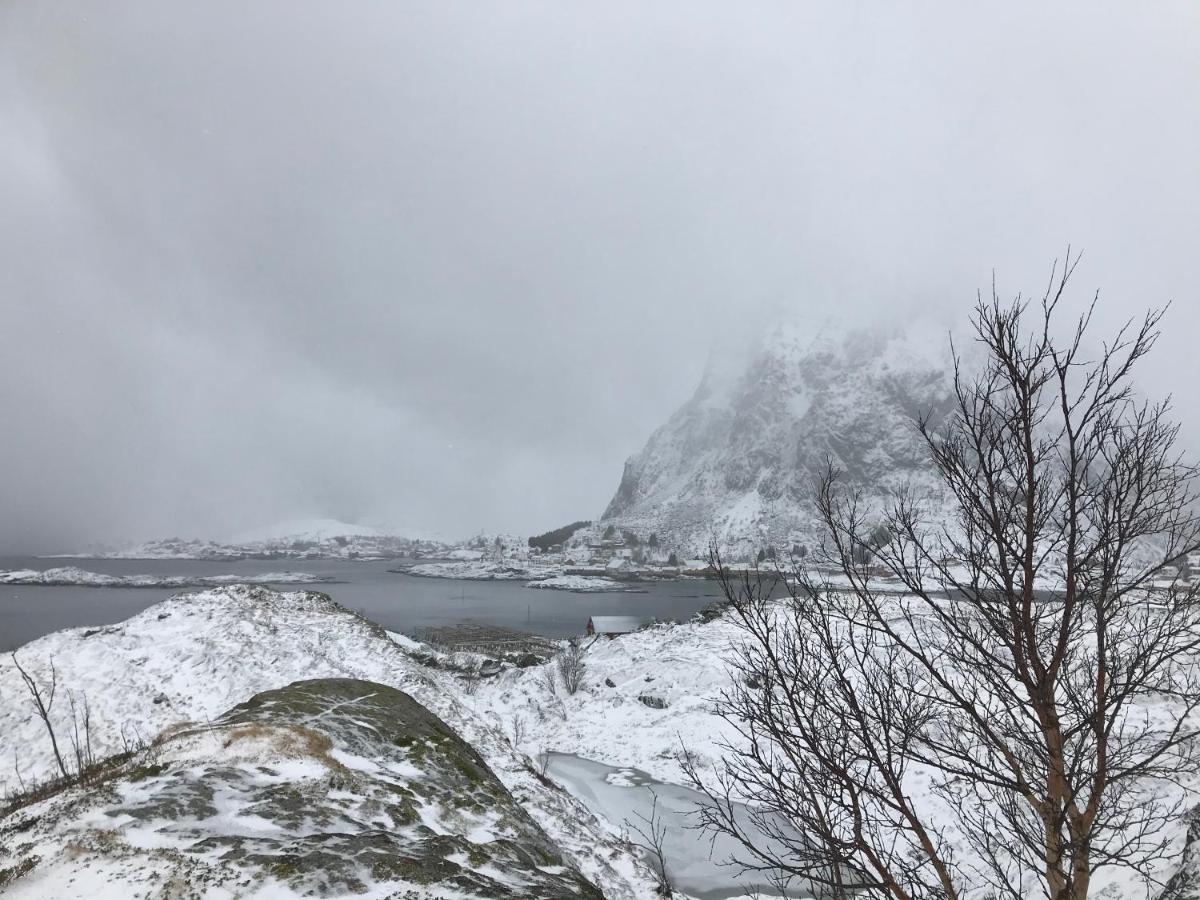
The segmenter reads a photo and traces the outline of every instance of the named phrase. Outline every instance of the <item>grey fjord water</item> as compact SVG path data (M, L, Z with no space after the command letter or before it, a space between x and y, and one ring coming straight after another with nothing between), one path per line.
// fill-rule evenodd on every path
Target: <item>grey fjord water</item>
M684 619L714 599L720 591L716 583L699 580L659 581L643 585L644 592L589 594L527 588L522 581L473 581L421 578L387 571L396 567L396 560L360 561L335 560L237 561L90 559L73 563L92 572L115 575L194 575L201 577L234 574L250 577L281 570L310 573L331 579L330 583L295 588L323 590L345 607L358 611L390 630L412 633L425 628L472 622L526 630L552 637L564 637L583 633L589 615L635 615L645 619ZM47 633L65 628L104 625L118 622L182 590L175 588L103 588L84 586L15 585L0 587L0 651L12 650ZM26 557L0 558L0 569L47 569L61 565L64 561Z

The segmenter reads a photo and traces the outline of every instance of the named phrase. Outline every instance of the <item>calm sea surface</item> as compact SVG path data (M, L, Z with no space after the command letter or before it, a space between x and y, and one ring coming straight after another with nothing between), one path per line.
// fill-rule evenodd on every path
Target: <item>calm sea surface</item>
M583 633L589 615L635 615L650 619L684 619L718 596L718 584L700 580L669 581L636 585L647 593L604 593L582 594L525 587L523 582L471 581L421 578L387 572L403 561L289 560L221 562L184 560L74 560L0 556L0 569L47 569L66 565L111 575L245 575L278 572L308 572L334 577L339 583L311 586L393 631L416 632L425 627L475 622L528 630L557 638ZM0 651L11 650L48 633L65 628L111 624L120 621L172 595L184 592L178 589L23 586L0 586Z

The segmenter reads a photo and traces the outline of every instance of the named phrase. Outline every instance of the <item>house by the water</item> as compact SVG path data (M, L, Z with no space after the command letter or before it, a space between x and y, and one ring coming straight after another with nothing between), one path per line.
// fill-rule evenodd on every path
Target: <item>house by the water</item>
M639 618L631 616L591 616L587 624L587 635L602 635L609 638L634 632L641 628L643 623Z

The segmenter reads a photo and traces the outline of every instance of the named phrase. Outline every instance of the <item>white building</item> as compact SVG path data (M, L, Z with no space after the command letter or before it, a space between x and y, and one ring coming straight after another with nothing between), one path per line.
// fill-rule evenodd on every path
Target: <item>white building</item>
M642 626L642 622L639 618L630 616L591 616L587 624L587 635L602 635L612 638L622 634L635 632Z

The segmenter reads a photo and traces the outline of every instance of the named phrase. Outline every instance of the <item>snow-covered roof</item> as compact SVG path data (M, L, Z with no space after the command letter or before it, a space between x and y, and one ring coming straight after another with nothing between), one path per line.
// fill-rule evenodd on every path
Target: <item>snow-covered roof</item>
M641 627L642 622L639 618L631 616L591 616L590 621L594 632L604 634L630 633L635 631Z

